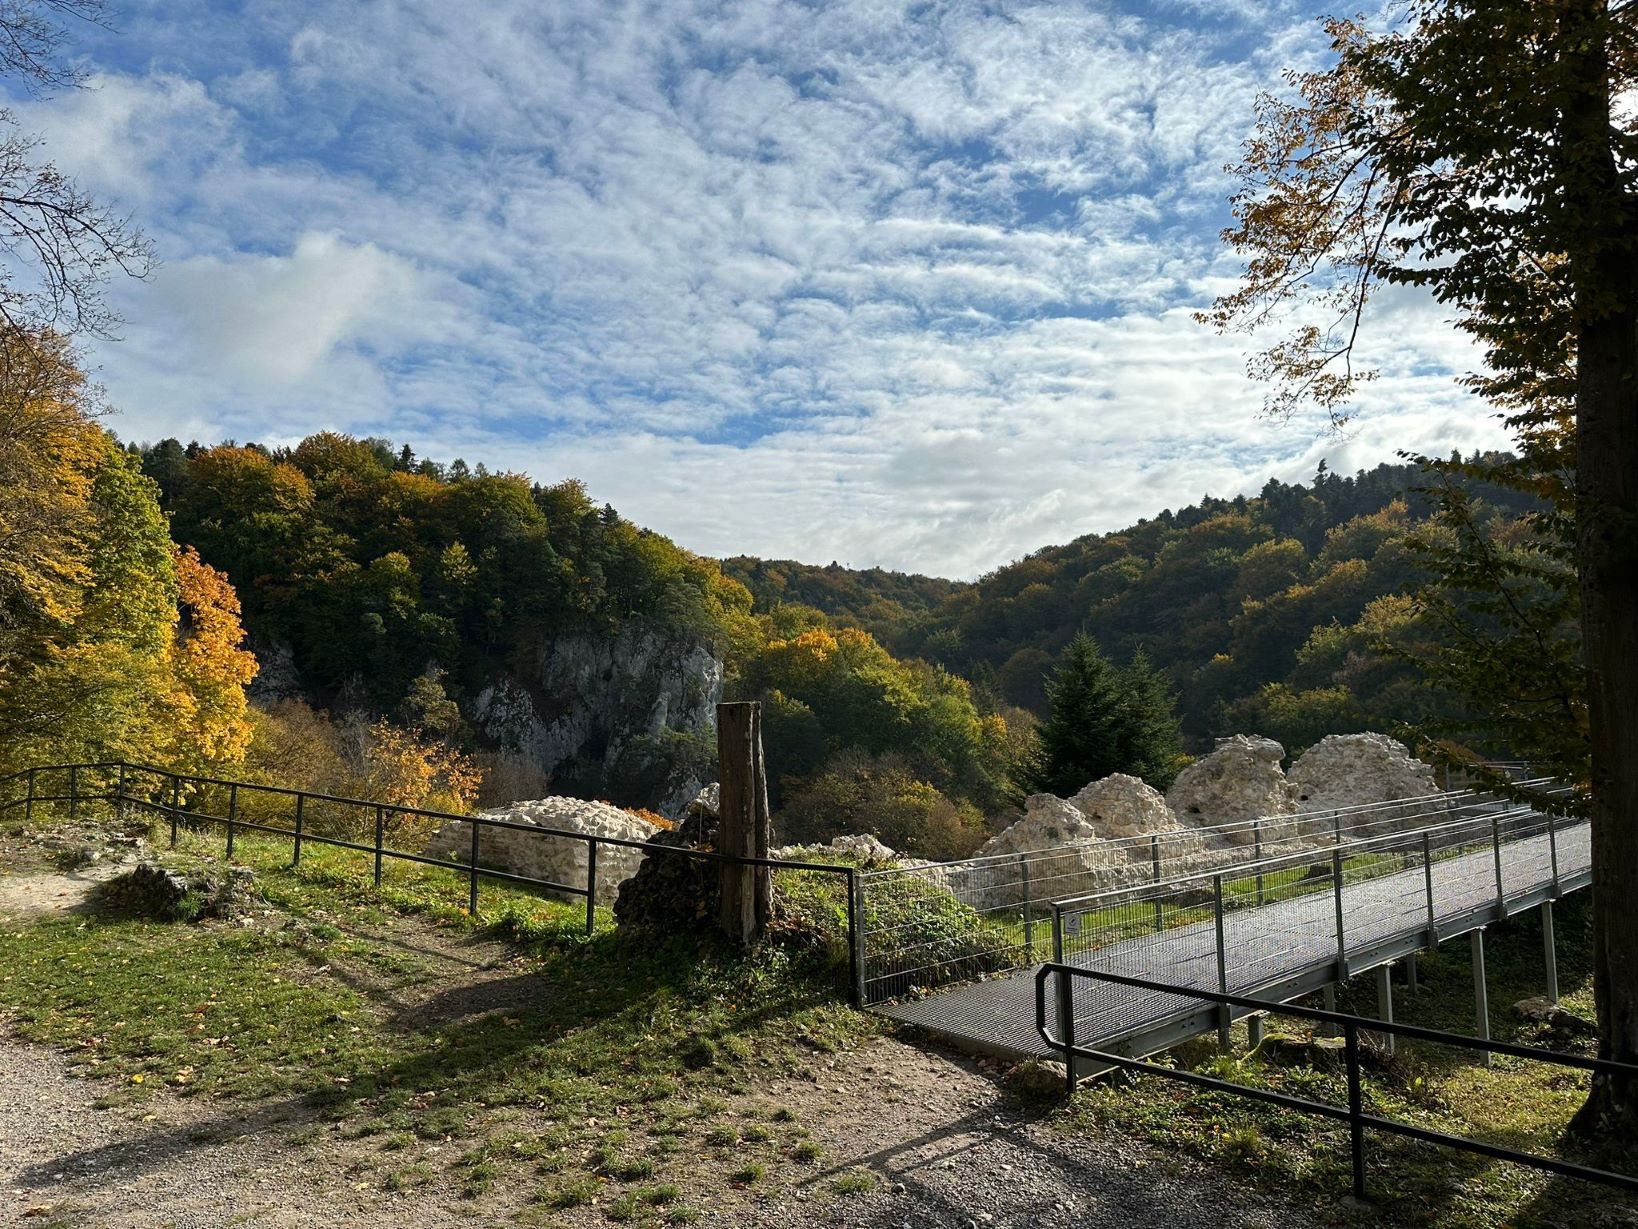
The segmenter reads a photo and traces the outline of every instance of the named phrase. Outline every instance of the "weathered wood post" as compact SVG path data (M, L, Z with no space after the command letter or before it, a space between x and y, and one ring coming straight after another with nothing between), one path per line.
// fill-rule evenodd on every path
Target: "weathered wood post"
M760 703L734 702L717 705L720 787L718 852L735 857L768 858L771 826L760 724ZM751 866L726 862L720 864L719 926L735 942L748 946L764 932L771 911L771 871L767 866Z

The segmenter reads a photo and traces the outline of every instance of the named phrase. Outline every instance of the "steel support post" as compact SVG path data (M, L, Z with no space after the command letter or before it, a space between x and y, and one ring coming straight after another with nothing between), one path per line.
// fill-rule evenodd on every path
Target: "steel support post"
M1476 1021L1479 1039L1490 1040L1490 1033L1484 947L1484 932L1482 927L1471 932L1470 938L1476 1012ZM1492 1065L1492 1056L1486 1051L1482 1062L1488 1067Z
M1418 980L1418 962L1417 953L1413 952L1406 957L1406 980L1408 993L1417 994L1419 989Z
M383 874L384 844L384 812L382 806L378 805L374 809L374 855L373 878L375 888L381 887Z
M1557 968L1553 905L1551 901L1542 903L1541 912L1548 999L1556 1005L1559 1001L1559 990Z
M1433 884L1430 835L1425 831L1422 836L1424 859L1424 875L1426 899L1427 927L1427 947L1436 949L1439 939L1437 928Z
M1075 1042L1073 991L1073 976L1067 972L1061 970L1057 973L1058 993L1058 1016L1059 1034L1064 1046L1064 1061L1066 1073L1066 1093L1072 1097L1076 1089L1075 1060L1072 1048Z
M27 774L25 808L25 822L31 821L33 804L36 796L36 771L35 767L29 767Z
M230 785L230 791L227 822L226 858L232 860L235 844L237 813L237 793L238 787L236 783Z
M1547 815L1547 830L1549 841L1552 889L1553 898L1556 899L1560 894L1558 856L1556 845L1556 826L1553 814L1549 811Z
M1322 1005L1325 1011L1333 1012L1337 1011L1337 993L1335 984L1327 984L1322 989ZM1335 1026L1327 1022L1321 1025L1320 1035L1327 1036L1335 1036Z
M78 804L78 773L76 765L70 765L69 770L69 816L71 820L77 818Z
M1262 1013L1258 1012L1247 1017L1248 1039L1249 1048L1253 1051L1257 1050L1263 1044L1265 1019Z
M1382 965L1376 969L1376 984L1378 1004L1378 1018L1389 1025L1394 1021L1391 973L1391 965ZM1381 1033L1384 1052L1390 1056L1395 1053L1395 1035L1391 1032Z
M1492 830L1492 843L1494 854L1494 867L1496 891L1497 918L1505 918L1507 913L1502 864L1501 843L1499 831L1499 819L1493 815L1491 824Z
M471 836L469 860L469 892L468 915L476 920L478 914L478 904L479 882L478 868L481 825L474 819L469 821L471 825Z
M1345 1051L1347 1066L1351 1155L1353 1174L1353 1196L1362 1202L1366 1199L1364 1173L1363 1103L1357 1025L1351 1022L1345 1026Z

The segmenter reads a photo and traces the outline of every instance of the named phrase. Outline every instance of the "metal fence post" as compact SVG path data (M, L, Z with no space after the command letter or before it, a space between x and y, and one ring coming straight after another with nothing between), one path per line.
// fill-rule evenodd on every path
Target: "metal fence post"
M863 1006L865 1002L865 986L863 884L857 868L848 866L847 874L849 901L848 916L850 959L850 971L853 1001L856 1006Z
M1254 857L1258 867L1255 883L1257 905L1261 906L1264 902L1264 877L1262 866L1263 849L1260 822L1260 818L1253 821Z
M383 807L379 804L374 807L375 814L374 835L374 861L373 874L374 886L378 888L382 885L383 871L384 829L384 814Z
M118 815L123 816L126 803L126 775L127 769L123 760L118 766L118 774L116 792L116 804Z
M469 869L469 895L468 912L471 917L476 918L478 910L479 879L478 872L479 846L481 827L475 818L469 821L472 832L470 846Z
M179 801L180 779L173 774L171 778L171 797L169 809L170 819L170 844L173 849L176 845L178 840Z
M1159 849L1159 835L1151 835L1151 854L1154 884L1158 887L1162 880L1161 857ZM1157 933L1164 929L1163 904L1157 893L1154 903L1155 927Z
M1023 893L1023 921L1027 963L1033 964L1033 922L1032 893L1028 861L1026 854L1020 854L1018 859Z
M1334 907L1335 914L1337 949L1337 981L1346 981L1348 977L1347 959L1342 894L1342 881L1343 871L1340 849L1333 848Z
M1227 994L1228 990L1226 967L1226 956L1223 885L1221 873L1213 876L1217 975L1219 993ZM1231 1009L1226 1003L1219 1006L1218 1032L1220 1048L1226 1051L1231 1043Z
M1365 1184L1363 1134L1363 1103L1360 1070L1358 1029L1355 1023L1348 1021L1344 1026L1345 1048L1348 1076L1350 1138L1353 1174L1353 1194L1356 1199L1365 1201Z
M1495 878L1497 915L1499 919L1507 917L1499 828L1499 817L1493 815L1491 820Z
M69 816L71 820L77 818L78 802L78 765L69 765Z
M1066 1094L1072 1098L1076 1090L1075 1061L1073 1050L1075 1039L1072 975L1061 967L1057 972L1059 1030L1063 1045L1066 1076Z
M1438 946L1438 936L1433 888L1430 835L1424 830L1422 837L1424 860L1424 874L1426 897L1427 927L1427 945L1431 948Z
M237 800L238 783L231 783L230 789L227 824L226 857L231 860L234 851L236 830Z
M587 890L585 927L588 938L595 932L595 920L598 841L594 838L588 838Z
M36 768L30 767L27 773L27 786L25 804L25 821L31 821L33 804L36 796Z
M297 792L294 822L294 840L292 864L292 868L298 866L301 860L304 823L304 810L305 794Z

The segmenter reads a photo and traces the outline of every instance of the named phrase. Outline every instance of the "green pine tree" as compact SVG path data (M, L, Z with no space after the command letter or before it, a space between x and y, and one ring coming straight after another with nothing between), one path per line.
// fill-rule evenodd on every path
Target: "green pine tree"
M1124 691L1122 723L1119 735L1119 752L1123 767L1118 770L1140 777L1155 789L1166 790L1177 774L1182 753L1179 719L1175 710L1175 697L1164 675L1155 668L1144 651L1139 649L1119 677Z
M1123 770L1122 742L1129 715L1120 674L1099 649L1095 641L1083 631L1070 642L1046 686L1050 715L1038 730L1035 754L1020 776L1028 791L1070 796L1089 782Z

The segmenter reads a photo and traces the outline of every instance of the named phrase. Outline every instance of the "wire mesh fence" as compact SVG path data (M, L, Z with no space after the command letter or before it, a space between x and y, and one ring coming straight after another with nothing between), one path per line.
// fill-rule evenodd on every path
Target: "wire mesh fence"
M1385 870L1408 867L1419 856L1414 835L1432 827L1472 825L1474 833L1490 833L1490 817L1511 806L1496 797L1464 790L1203 827L1189 827L941 864L905 865L860 874L864 1001L879 1002L985 974L1029 965L1047 955L1052 902L1097 893L1113 893L1099 917L1074 917L1068 924L1113 941L1199 923L1205 903L1198 876L1243 866L1251 868L1226 880L1230 909L1330 892L1329 850L1345 843L1377 842L1374 848L1350 856L1348 874L1364 878L1374 864Z

